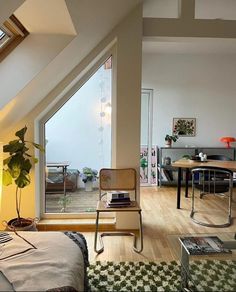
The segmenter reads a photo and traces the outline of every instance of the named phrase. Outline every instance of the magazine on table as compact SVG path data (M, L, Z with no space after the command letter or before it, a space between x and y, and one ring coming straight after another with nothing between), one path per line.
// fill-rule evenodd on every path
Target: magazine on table
M179 238L182 243L189 253L191 255L203 255L219 253L232 253L232 251L223 247L223 242L216 236L207 236L205 237L183 237Z

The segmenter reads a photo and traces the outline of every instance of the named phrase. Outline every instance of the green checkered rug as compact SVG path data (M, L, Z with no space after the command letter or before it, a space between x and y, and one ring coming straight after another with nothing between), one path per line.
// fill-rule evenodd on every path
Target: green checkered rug
M164 262L157 263L155 262L101 262L99 261L94 264L91 264L88 270L89 286L90 284L91 291L159 291L181 291L181 283L180 266L178 262L174 261L168 263ZM195 285L194 289L192 282L189 287L196 291L236 291L236 262L230 261L204 261L195 261L191 267L194 272L193 278Z

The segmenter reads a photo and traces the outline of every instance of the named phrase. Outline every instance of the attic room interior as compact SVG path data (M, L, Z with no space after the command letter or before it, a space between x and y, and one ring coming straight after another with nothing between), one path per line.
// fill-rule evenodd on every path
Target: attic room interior
M193 0L1 0L0 5L0 65L1 87L0 110L0 291L232 291L236 291L236 225L235 221L236 139L234 116L236 84L236 2L232 0Z

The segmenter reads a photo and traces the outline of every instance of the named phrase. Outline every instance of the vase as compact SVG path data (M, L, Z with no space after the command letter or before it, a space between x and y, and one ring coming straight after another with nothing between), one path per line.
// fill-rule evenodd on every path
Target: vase
M91 192L93 189L93 182L91 181L87 181L85 184L84 182L85 186L85 191L87 192Z
M166 140L165 147L171 147L172 145L172 141L170 140Z

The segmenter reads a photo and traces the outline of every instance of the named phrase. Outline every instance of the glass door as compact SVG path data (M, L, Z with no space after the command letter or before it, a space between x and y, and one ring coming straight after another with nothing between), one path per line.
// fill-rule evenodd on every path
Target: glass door
M156 183L156 149L152 145L152 121L153 93L153 89L142 89L141 102L141 136L140 159L140 181L141 185L151 185Z

